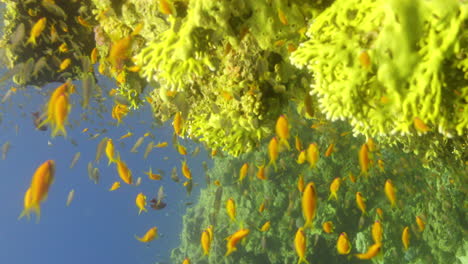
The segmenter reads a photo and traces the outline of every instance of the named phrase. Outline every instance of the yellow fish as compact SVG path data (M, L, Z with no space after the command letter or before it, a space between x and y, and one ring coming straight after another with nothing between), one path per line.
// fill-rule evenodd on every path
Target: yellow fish
M304 228L313 227L313 222L316 212L317 200L317 196L316 192L315 185L313 182L309 182L311 183L308 183L303 193L302 200L302 210L305 221Z
M300 152L297 159L297 163L299 164L303 164L306 160L307 159L306 152L307 151L304 150L300 151Z
M206 230L205 229L202 233L201 238L201 244L204 254L205 255L209 255L210 248L211 244L211 239L208 231Z
M144 243L147 243L153 240L158 237L157 231L157 227L152 227L146 232L144 236L140 238L136 236L134 237L138 240Z
M318 147L316 143L311 143L308 148L307 151L307 160L309 163L311 168L315 168L316 165L319 159L319 152Z
M117 161L117 170L120 177L124 182L128 184L132 184L132 174L130 170L124 161L123 161L119 159Z
M403 229L402 236L402 241L405 249L406 251L409 247L410 238L409 227L407 226Z
M38 167L33 175L31 183L28 189L25 194L24 201L24 209L20 215L18 219L20 219L26 215L29 219L30 212L33 211L36 213L38 221L40 218L40 205L46 198L50 187L54 180L55 168L55 162L52 160L48 160L42 164Z
M244 163L240 170L239 175L239 182L241 183L243 180L247 175L248 170L249 166L248 163Z
M189 169L186 161L184 161L186 160L182 161L182 172L185 177L190 180L192 179L192 177L190 169Z
M295 147L297 151L301 151L303 147L302 144L302 143L299 137L297 136L295 136Z
M278 15L280 22L284 25L288 25L288 21L286 16L282 10L278 8Z
M121 136L119 139L120 140L125 139L123 138L127 138L133 135L133 133L131 132L127 132L126 134Z
M115 181L117 182L114 182L109 190L109 191L113 191L119 189L121 185L119 181Z
M425 227L425 223L421 217L420 216L416 216L416 222L418 226L419 231L422 232L424 231Z
M430 131L430 129L420 118L416 117L415 117L413 121L413 124L416 130L419 132L423 133L423 134L429 131Z
M30 33L30 36L26 43L30 43L34 46L36 46L37 45L36 40L36 38L40 36L42 32L45 28L46 27L47 19L48 18L44 17L40 19L33 25L33 26Z
M183 262L181 263L184 264L190 264L190 259L189 258L185 258Z
M165 0L159 0L159 8L160 12L166 15L171 15L173 14L172 7L171 3L169 1Z
M148 175L149 179L154 180L161 180L162 178L163 177L159 174L154 174L152 173L152 169L151 166L148 172L143 172Z
M68 47L66 43L65 42L61 44L58 49L60 53L63 53L68 52Z
M298 190L302 193L304 191L305 185L304 178L302 174L300 174L298 178L297 186Z
M142 211L143 211L147 212L146 205L146 197L143 193L139 193L136 197L135 203L138 208L139 208L139 212L138 215L140 215Z
M163 148L168 146L168 143L166 142L162 142L157 144L153 147L158 148Z
M362 192L357 192L356 195L356 202L359 209L361 210L362 214L367 215L366 208L365 200L361 193Z
M351 245L348 238L347 234L344 232L340 234L338 239L337 242L337 249L338 253L342 255L346 255L350 253L351 249Z
M248 229L240 229L233 234L228 237L227 240L227 251L225 255L226 256L230 255L233 252L237 250L237 243L241 241L244 238L250 233L250 230Z
M270 159L269 166L271 163L274 167L275 171L277 170L276 160L278 159L278 142L275 136L270 141L268 147L268 154Z
M275 129L276 131L276 135L278 136L279 140L279 144L285 146L289 151L290 147L289 142L288 143L289 135L289 124L287 119L285 115L280 115L276 123Z
M331 143L328 147L325 153L325 157L327 157L331 156L332 152L333 154L335 144L333 143Z
M361 147L359 153L359 162L361 169L361 174L363 175L367 175L369 167L369 164L368 147L366 143L364 143Z
M115 157L115 150L114 146L113 141L112 139L108 139L106 144L105 153L109 161L108 160L108 165L110 165L112 163L116 163L117 161L117 159Z
M383 233L383 229L381 224L379 220L376 220L372 226L371 230L372 236L373 239L376 244L381 244L382 242Z
M338 177L336 177L332 182L330 186L330 195L328 199L329 200L331 200L333 197L335 200L339 200L338 199L337 193L340 187L341 183L341 179Z
M377 255L380 251L381 247L381 244L377 243L372 245L371 245L366 253L355 254L355 258L356 257L360 259L371 259Z
M265 204L265 199L260 205L258 211L260 212L258 213L263 213L263 212L265 209L266 205Z
M395 189L393 184L391 180L389 179L387 179L384 186L384 190L387 197L390 202L392 207L395 207L396 205L396 200Z
M64 93L64 94L59 95L56 102L55 101L54 110L54 122L55 126L52 132L52 137L54 137L59 133L65 137L67 136L65 125L67 121L70 108L68 97L68 95Z
M272 222L268 221L264 223L260 229L261 232L267 232L270 228L271 227L271 223Z
M334 231L334 227L332 222L331 221L327 221L322 224L323 231L328 234L333 232Z
M182 131L182 121L181 112L177 112L175 115L174 119L173 124L174 131L176 135L180 136Z
M306 259L306 246L307 240L304 232L304 228L300 227L297 231L295 236L294 243L295 249L297 254L299 258L298 263L299 264L303 262L308 264L309 263Z
M71 64L71 59L69 58L65 58L67 59L64 59L61 63L59 67L59 71L58 69L57 72L61 72L67 69Z
M227 200L226 205L227 214L228 214L231 220L235 222L236 220L236 206L234 201L233 198L231 198Z
M258 171L256 175L258 179L263 180L267 180L265 169L265 165L260 165L262 166L258 166Z
M97 62L98 54L97 48L95 46L91 52L90 57L91 63L94 64Z
M180 155L187 155L187 151L185 147L179 144L178 146L177 144L177 149Z
M382 159L378 159L377 163L379 168L381 172L385 172L384 165L384 161Z

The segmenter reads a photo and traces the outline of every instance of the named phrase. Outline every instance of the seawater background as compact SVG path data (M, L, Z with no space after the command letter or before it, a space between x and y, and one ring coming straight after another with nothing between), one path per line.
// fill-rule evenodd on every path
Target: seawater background
M173 130L169 122L160 127L150 128L153 118L148 104L124 118L123 124L116 126L111 118L112 99L104 103L109 112L102 113L104 120L96 116L96 112L88 111L89 121L82 120L80 116L85 111L80 107L81 82L75 82L78 92L71 96L72 108L70 118L73 128L67 127L68 138L58 137L50 139L50 129L45 132L36 130L32 122L31 113L42 109L48 98L52 89L56 88L60 83L49 84L41 89L47 93L45 97L30 86L12 95L11 99L0 106L2 121L0 125L0 144L10 141L11 147L5 160L0 160L1 183L0 188L0 263L35 263L62 264L102 263L127 264L170 263L169 257L171 250L179 245L182 220L186 207L185 203L196 199L205 183L202 162L209 158L203 149L197 157L189 156L196 144L190 141L179 138L179 142L187 147L189 153L186 157L194 179L194 188L191 196L187 196L180 167L181 162L184 158L171 145ZM48 198L41 207L41 218L39 223L35 223L35 216L29 222L25 217L18 222L17 218L23 209L23 198L35 169L48 158L56 161L55 181L50 190ZM100 182L96 184L88 178L87 167L89 161L94 161L98 143L104 136L114 139L116 149L132 171L134 182L138 177L142 177L142 184L138 187L128 185L122 182L121 188L113 192L107 191L114 181L120 180L114 164L107 166L107 158L104 153L99 164L93 164L100 169ZM150 199L156 196L158 189L162 184L165 190L167 207L158 211L148 208L148 213L143 213L139 216L135 201L136 194L143 192ZM133 235L142 236L152 226L158 226L160 238L146 245L136 240ZM154 143L166 141L170 144L167 148L154 149L145 161L143 157L146 146L152 139ZM151 181L143 172L148 170L150 165L155 173L160 169L166 172L162 181ZM155 136L154 140L148 136L135 154L129 151L138 138L148 131ZM99 83L106 95L114 83L108 79L100 78ZM175 183L170 178L171 170L176 165L181 182ZM75 189L75 197L69 208L65 205L70 189ZM77 151L81 152L81 156L74 168L69 168L72 159ZM96 134L96 130L106 129L109 131L95 139L90 139L89 133ZM0 95L3 96L14 83L4 83ZM118 138L129 131L135 134L118 142ZM78 142L76 147L71 142L71 138ZM80 133L85 128L89 128L88 132ZM48 140L53 144L48 147Z

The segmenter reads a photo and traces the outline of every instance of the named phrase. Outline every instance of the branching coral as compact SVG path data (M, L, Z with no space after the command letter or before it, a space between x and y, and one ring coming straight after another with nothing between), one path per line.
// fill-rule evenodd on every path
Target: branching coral
M352 1L337 1L311 24L308 33L310 40L304 42L292 56L292 62L301 67L306 66L314 75L316 81L311 90L319 97L320 107L330 119L349 119L355 132L371 136L395 133L417 133L413 126L415 118L420 119L430 127L446 136L465 135L468 127L466 73L466 50L463 46L468 41L465 33L468 10L466 3L459 1L414 1L407 3L403 1L354 0Z

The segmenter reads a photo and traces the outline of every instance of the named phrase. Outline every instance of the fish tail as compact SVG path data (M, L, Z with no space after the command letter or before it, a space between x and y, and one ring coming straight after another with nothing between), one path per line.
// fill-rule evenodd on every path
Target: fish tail
M21 213L19 217L18 216L18 220L22 219L25 216L27 216L28 220L30 220L30 208L25 208Z
M289 143L287 139L280 139L279 144L285 146L287 149L288 150L292 149L291 148Z
M30 43L32 43L30 44L34 47L37 45L36 40L34 36L29 36L31 37L27 40L26 45Z
M143 239L135 235L134 234L135 239L136 239L141 242L143 242Z
M303 227L305 229L309 228L312 229L313 229L313 221L306 221L306 222Z
M333 199L338 200L337 194L333 192L332 192L329 197L328 200L329 200Z
M228 256L233 252L237 250L237 248L233 247L234 248L229 248L226 253L225 256Z
M309 264L311 264L304 258L306 257L300 257L297 264L300 264L304 262L304 263Z

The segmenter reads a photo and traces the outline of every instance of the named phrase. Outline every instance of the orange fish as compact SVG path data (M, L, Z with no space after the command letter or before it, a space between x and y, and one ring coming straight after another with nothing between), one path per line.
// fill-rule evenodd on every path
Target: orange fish
M421 217L420 216L416 216L416 222L418 226L419 231L422 232L424 231L425 227L425 223Z
M410 235L409 231L409 227L407 226L403 229L402 236L402 241L405 249L406 251L409 247Z
M306 152L307 151L304 150L300 151L300 152L297 159L297 163L299 164L303 164L306 160L307 159Z
M355 254L355 258L356 257L360 259L371 259L377 255L380 251L381 247L381 244L379 243L375 243L377 244L372 245L369 247L367 252L365 253Z
M319 159L319 152L318 147L316 143L311 143L308 148L307 151L307 160L309 163L311 168L315 168L316 165Z
M178 111L175 115L174 119L173 124L174 131L176 135L181 136L182 130L182 119L180 111L179 113Z
M158 237L157 231L157 227L152 227L146 232L144 236L140 238L136 236L134 237L141 242L146 243L147 243L153 240Z
M299 137L297 136L295 136L295 147L297 151L301 151L303 147L302 144L302 143Z
M390 202L392 207L395 207L396 205L396 200L395 189L391 180L389 179L385 182L384 189L385 193L387 197Z
M312 182L311 182L307 184L303 193L302 200L302 210L305 221L304 228L313 227L313 221L316 213L317 201L317 196L315 186L316 185Z
M308 264L309 263L306 259L306 246L307 240L304 232L304 228L300 227L297 231L295 236L294 243L295 249L297 254L299 258L298 263L299 264L303 262Z
M332 182L330 186L330 195L328 199L329 200L333 199L338 200L337 191L339 190L341 182L341 179L338 177L336 177Z
M265 166L263 165L259 166L258 165L258 170L257 175L256 175L258 179L262 180L266 180L267 179L265 170Z
M359 209L361 210L362 214L367 215L366 208L365 200L361 193L362 192L357 192L356 195L356 202Z
M325 157L327 157L331 156L332 152L333 154L335 144L333 143L331 143L328 147L325 153Z
M361 147L359 153L359 162L361 169L361 174L363 175L367 175L369 167L369 164L368 147L366 143L364 143Z
M226 205L226 209L227 213L232 221L236 222L236 206L234 201L233 198L231 198L227 200Z
M383 233L383 229L381 224L379 220L376 220L372 226L371 230L372 236L373 239L376 244L381 244L382 242Z
M270 141L268 147L268 153L270 160L269 164L271 164L275 167L274 168L276 172L277 170L276 160L278 159L278 141L276 137L273 137Z
M201 244L204 254L204 255L208 256L209 254L211 243L211 239L208 231L206 230L205 229L202 233L201 238Z
M26 43L28 44L31 43L33 47L37 45L36 40L36 38L40 36L42 32L45 28L46 27L47 19L48 18L44 17L40 19L39 19L33 26L30 33L30 36Z
M248 170L249 166L248 163L244 163L240 170L239 175L239 182L242 182L243 180L247 175Z
M191 172L189 168L188 167L187 163L184 159L184 161L182 161L182 172L185 177L189 180L193 179L192 178Z
M230 255L233 252L237 250L237 243L241 241L244 238L250 233L250 230L248 229L240 229L233 234L228 237L227 240L227 251L225 255L226 256Z
M336 245L338 253L342 255L346 255L350 253L351 249L351 245L348 238L347 234L344 232L340 234L338 239L337 241L337 245Z
M431 130L430 129L420 118L416 117L415 117L413 121L414 122L414 126L417 131L423 133L423 134Z
M285 146L289 151L290 147L289 142L288 143L289 135L289 124L287 119L285 115L280 115L276 123L275 130L276 130L276 134L278 137L280 146Z
M302 193L303 192L305 187L304 178L302 174L300 174L298 178L297 186L299 191Z
M333 232L334 231L334 227L332 222L331 221L327 221L322 224L323 231L328 234Z
M132 174L130 170L124 161L120 160L120 158L119 157L116 163L117 163L117 171L120 177L124 182L128 184L132 184Z

